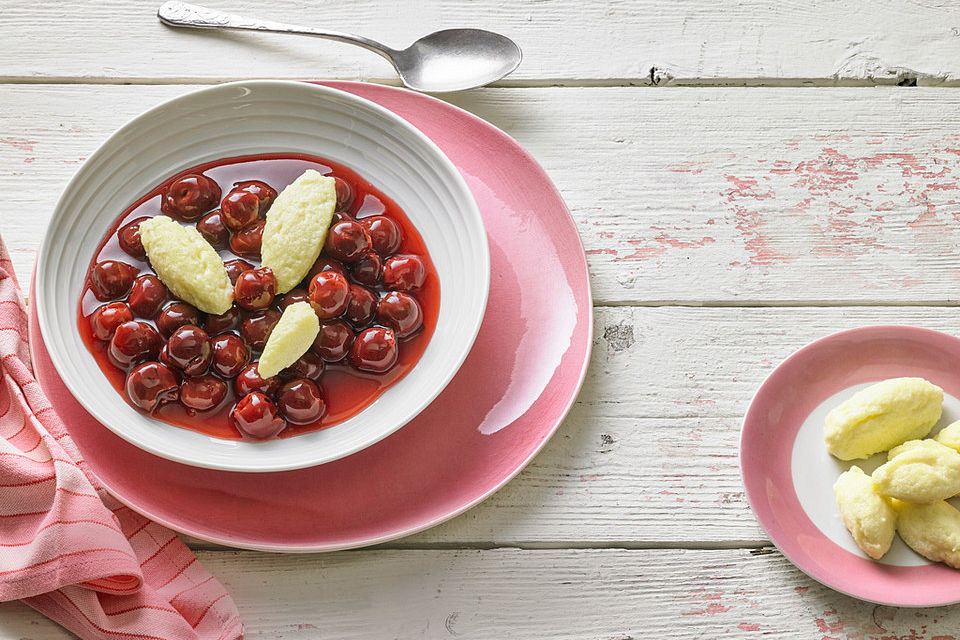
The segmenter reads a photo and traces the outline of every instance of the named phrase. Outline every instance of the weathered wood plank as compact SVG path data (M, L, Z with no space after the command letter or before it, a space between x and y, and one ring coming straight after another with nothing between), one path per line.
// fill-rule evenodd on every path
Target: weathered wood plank
M392 544L405 547L459 545L477 547L496 545L545 546L749 546L763 544L768 540L747 506L739 474L738 447L740 420L756 387L778 362L808 341L841 329L870 324L908 323L946 331L956 330L956 314L951 308L907 307L752 309L615 307L597 309L595 346L587 381L574 410L530 467L486 502L446 524Z
M551 546L747 546L763 544L767 538L754 519L743 494L738 465L739 422L755 389L778 361L807 342L837 330L871 324L912 324L950 332L956 330L956 311L943 307L763 308L615 307L597 309L594 351L585 386L571 415L531 466L487 502L444 525L393 544L406 547L458 545L484 547L492 545Z
M481 505L446 524L392 544L404 547L461 545L469 547L508 546L540 547L575 546L756 546L768 541L746 503L739 472L738 445L740 422L755 389L778 362L805 343L838 330L872 324L910 324L956 333L956 310L943 307L760 308L614 307L597 309L594 351L585 386L570 416L534 462L513 481Z
M403 545L438 544L551 546L555 545L703 546L763 544L767 539L746 502L739 473L738 446L741 419L756 388L781 360L806 343L839 330L874 324L908 324L957 333L957 312L952 308L906 307L702 309L698 308L632 308L597 309L594 351L586 382L573 412L531 466L488 501L448 523L399 542Z
M480 506L441 526L389 545L393 547L518 545L523 547L564 546L757 546L768 541L747 505L740 479L738 449L740 422L754 391L775 365L801 345L838 330L872 324L910 324L956 333L957 319L953 308L847 308L731 309L662 308L602 308L596 314L596 340L587 382L572 413L535 461L508 485Z
M594 550L530 551L499 549L482 551L369 551L295 557L244 552L199 552L200 559L231 590L245 622L248 639L393 638L489 638L626 640L630 638L697 639L770 637L795 639L936 640L954 639L960 620L960 608L902 609L871 605L839 594L812 581L776 552L755 554L748 550ZM0 605L0 637L52 640L70 635L18 602Z
M204 4L224 10L367 35L401 48L429 31L462 25L494 29L516 39L525 52L524 64L509 80L514 83L747 84L830 84L837 83L956 82L960 74L960 10L948 3L889 0L868 9L859 3L820 3L807 0L773 3L757 0L718 3L705 0L685 0L667 3L645 0L520 2L484 0L469 3L429 0L410 5L369 0L347 3L240 0L205 0ZM0 61L0 78L33 81L47 79L102 81L207 81L215 79L255 77L396 79L387 63L374 54L340 44L306 38L245 33L192 32L164 27L155 18L156 3L84 0L66 3L39 3L28 0L6 0L0 30L6 53Z
M774 363L807 341L841 328L876 323L903 322L954 330L952 308L855 308L824 309L664 308L605 308L597 312L597 351L577 409L532 468L484 506L439 529L412 538L410 544L545 544L570 543L690 544L757 543L765 539L743 502L736 462L736 442L740 418L753 391ZM704 265L695 248L646 262L632 289L640 302L657 301L670 290L689 302L707 302L748 289L761 300L777 303L803 296L831 300L874 300L905 295L942 301L952 296L953 232L949 225L923 231L926 244L913 244L910 228L890 213L891 243L903 239L903 251L838 257L815 251L792 262L744 265L737 279ZM135 111L182 87L17 87L8 87L11 104L21 105L6 114L0 185L8 197L0 225L6 241L19 253L18 272L25 278L44 222L35 222L50 205L71 167L111 125L102 125L103 112ZM488 90L473 102L480 112L499 113L516 136L535 142L531 145L557 179L576 212L589 247L599 248L600 232L590 231L593 222L615 221L604 243L617 242L632 229L652 228L647 212L617 190L602 168L557 149L533 114L566 115L565 126L586 111L564 106L566 96L603 96L626 109L635 89ZM952 126L950 91L918 91L918 104L896 94L881 94L930 137ZM621 262L600 263L593 255L594 285L609 292L620 286L610 276L624 269ZM824 112L827 127L841 127L841 103L854 109L856 90L825 91L839 101ZM737 101L735 89L678 91L685 109L699 109L696 96ZM785 114L789 97L808 105L817 102L798 91L754 91ZM643 169L655 176L664 159L653 161L639 151L623 155L627 176ZM695 197L685 189L664 189L645 179L626 184L667 199ZM693 181L702 198L720 167L696 172L668 172ZM913 269L919 282L894 290L890 264ZM862 122L861 127L880 127L885 145L897 138L890 126ZM774 225L782 214L772 206L766 219ZM815 279L831 268L835 272L828 282ZM899 167L893 170L901 180L914 178ZM606 215L620 202L627 213ZM941 118L936 126L920 104ZM590 152L597 163L607 145ZM676 152L664 142L649 148ZM796 117L811 125L815 113ZM606 454L608 436L618 445ZM697 269L683 269L684 255ZM602 207L587 204L601 194ZM929 160L953 157L947 150ZM652 216L681 215L671 209ZM518 97L509 111L511 94L530 94ZM817 237L816 231L805 231L808 242ZM599 300L619 301L610 292ZM719 128L721 108L712 113ZM706 243L703 252L722 243ZM717 274L712 282L701 274Z
M764 304L877 302L951 304L958 300L960 229L960 92L941 89L841 89L821 90L712 88L656 92L635 88L489 89L458 98L459 103L500 126L531 150L555 181L574 213L589 259L598 304ZM22 277L28 274L55 200L78 165L110 132L136 113L191 87L65 86L6 85L0 113L0 190L5 194L0 226Z

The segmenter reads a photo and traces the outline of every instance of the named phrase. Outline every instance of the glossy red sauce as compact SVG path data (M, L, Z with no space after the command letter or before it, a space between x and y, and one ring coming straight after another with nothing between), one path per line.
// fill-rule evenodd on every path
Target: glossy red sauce
M196 166L170 177L125 210L112 226L91 261L78 310L78 327L85 344L121 397L131 405L123 388L127 371L113 365L106 356L108 342L94 339L89 318L104 303L96 298L90 288L89 271L96 263L110 259L122 261L135 266L141 274L154 273L148 263L134 258L120 249L116 231L132 219L161 215L161 198L170 184L184 175L201 173L217 182L224 197L238 181L261 180L279 192L308 169L342 178L353 186L355 197L349 212L358 219L374 215L384 215L395 221L403 232L402 244L396 253L417 254L423 259L428 274L423 286L413 293L423 310L423 327L414 335L398 340L399 356L396 365L385 373L375 374L356 370L346 360L327 364L319 383L326 403L326 411L319 421L304 425L290 424L278 437L288 437L335 425L359 413L414 367L425 349L435 328L440 301L439 280L422 238L399 206L352 170L328 160L304 154L274 153L223 159ZM248 439L233 424L229 414L238 399L231 380L227 380L228 393L221 404L207 411L197 412L177 402L162 405L152 413L153 417L178 426L224 439ZM261 263L255 257L239 256L224 248L218 252L225 261L240 258L258 267ZM369 288L380 296L388 290L382 284ZM152 319L136 317L134 319L154 324ZM254 350L251 362L257 361L260 353ZM306 288L310 282L304 281L297 286ZM250 313L241 311L241 320ZM271 308L279 309L275 301Z

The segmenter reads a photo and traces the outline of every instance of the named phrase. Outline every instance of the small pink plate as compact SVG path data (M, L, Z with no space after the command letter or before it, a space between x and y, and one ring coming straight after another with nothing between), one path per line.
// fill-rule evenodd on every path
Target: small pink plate
M400 115L433 139L459 169L478 203L488 234L492 265L489 303L478 337L463 366L441 395L413 421L383 440L353 455L316 467L277 473L235 473L187 466L148 454L113 434L87 414L62 383L44 348L34 314L30 325L35 369L39 380L89 464L111 493L131 508L171 528L202 539L237 547L277 551L326 551L375 544L417 532L455 516L488 497L518 473L544 445L570 409L583 382L592 341L592 305L586 261L576 228L557 190L537 163L511 138L485 121L439 100L402 89L357 83L335 82L327 85L370 99Z
M856 545L840 519L832 489L838 475L855 464L869 474L886 459L884 452L866 460L843 462L828 455L823 440L825 414L858 390L883 379L908 376L925 378L944 389L943 417L931 433L960 418L960 339L937 331L905 326L872 326L841 332L816 341L800 349L779 365L759 388L747 412L741 435L741 470L749 502L773 542L798 568L823 584L853 597L890 606L939 606L960 602L960 571L928 561L909 549L899 538L880 562L871 560Z

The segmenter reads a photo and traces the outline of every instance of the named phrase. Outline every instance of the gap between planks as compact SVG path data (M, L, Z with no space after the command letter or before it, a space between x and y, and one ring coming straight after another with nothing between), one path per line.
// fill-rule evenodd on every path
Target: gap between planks
M868 300L864 301L854 300L734 300L707 300L703 301L677 300L607 300L594 304L594 308L623 308L636 307L651 308L672 307L695 308L789 308L798 309L807 308L882 307L960 307L960 300Z
M524 51L524 64L499 86L553 86L571 83L581 86L673 85L700 86L853 86L906 83L935 84L960 80L956 62L960 41L960 14L948 3L888 0L879 11L866 11L857 3L766 2L757 0L730 3L690 0L666 3L649 0L514 2L498 0L452 3L447 0L422 0L411 13L404 3L369 1L349 3L313 3L294 0L212 0L209 4L229 11L350 31L360 24L365 35L392 45L408 44L431 29L466 25L492 29L515 39ZM0 74L13 80L78 76L85 81L123 81L161 76L178 81L205 82L224 77L283 77L394 78L387 62L369 52L306 38L284 38L267 34L191 31L163 27L154 16L154 5L80 0L70 3L38 3L32 0L5 0L0 39L7 45Z
M770 541L765 539L745 540L733 540L698 543L683 542L582 540L557 542L535 541L506 544L475 542L427 542L419 541L407 543L402 539L386 543L336 551L319 551L315 553L363 552L375 550L380 551L453 551L466 550L489 551L509 550L530 551L575 550L615 550L632 551L655 550L698 550L703 551L745 549L750 550L752 554L770 553L775 549ZM204 541L180 534L191 550L237 552L237 548ZM302 555L297 552L283 555Z
M704 88L788 88L861 87L928 87L951 88L960 87L960 80L947 80L932 76L928 77L909 75L878 79L834 78L780 78L768 77L682 79L620 78L590 79L568 78L551 78L514 80L506 79L487 85L482 88L601 88L632 87L666 88L671 87ZM279 79L275 76L197 77L157 77L141 76L119 77L97 76L9 76L0 76L0 84L77 85L141 85L154 86L177 85L211 85L244 80ZM356 81L393 86L402 86L397 77L363 78L318 77L311 80L333 80ZM455 95L440 93L439 97Z

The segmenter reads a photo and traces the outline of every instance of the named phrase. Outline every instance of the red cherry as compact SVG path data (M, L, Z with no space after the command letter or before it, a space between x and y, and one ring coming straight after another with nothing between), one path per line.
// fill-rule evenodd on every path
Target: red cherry
M244 271L240 274L234 286L234 299L239 307L250 310L258 310L267 308L273 301L276 294L277 282L273 271L268 267L260 267L262 268Z
M203 326L205 331L210 335L215 335L236 328L238 324L240 313L237 306L233 305L227 311L222 314L216 315L207 315L206 319Z
M272 396L280 384L280 378L276 376L267 379L263 379L259 374L257 364L249 364L237 375L234 381L234 388L238 396L241 397L253 392L258 392L268 396Z
M416 299L412 296L403 292L389 291L379 302L377 316L378 322L394 329L398 337L403 338L413 334L422 326L423 316L421 308Z
M179 301L174 301L167 305L156 318L155 322L161 335L167 338L175 331L179 328L186 325L194 325L198 326L200 323L200 314L198 310L189 304Z
M348 211L351 207L355 198L355 191L352 185L342 178L334 176L336 196L336 211Z
M238 190L231 190L221 203L221 214L224 225L232 231L237 232L254 224L260 217L260 202L255 194Z
M208 334L202 329L193 325L186 325L179 328L170 336L166 347L168 360L190 376L198 376L204 373L210 364L213 354Z
M354 367L361 370L377 373L384 373L394 366L398 358L398 350L393 330L380 327L372 327L361 332L354 341L350 353L350 360Z
M356 222L357 220L354 216L349 213L345 211L335 211L332 217L331 222L331 226L344 221L349 221Z
M170 360L169 355L168 348L165 343L160 352L158 359L159 362L170 369L172 371L178 370L178 367Z
M156 275L144 275L135 279L134 283L128 298L128 303L131 310L138 316L151 319L156 316L168 297L168 289Z
M426 277L426 269L420 257L415 255L395 255L385 260L383 275L383 281L389 288L408 291L416 289L423 285Z
M232 286L235 285L241 273L256 268L250 263L241 259L235 259L224 262L224 266L226 270Z
M254 194L259 200L261 212L261 218L269 209L279 194L276 190L264 182L257 180L250 180L235 183L234 190L242 191Z
M262 351L274 327L280 319L281 315L277 310L272 309L268 309L252 315L242 321L240 327L240 333L253 350Z
M381 257L376 253L371 251L366 253L359 259L351 265L352 274L354 280L364 285L373 286L377 285L381 279L383 262Z
M347 323L339 319L320 322L320 330L311 347L311 351L327 362L336 362L342 360L348 353L354 337L353 331Z
M210 245L217 249L221 249L226 247L229 241L229 232L223 223L221 212L218 209L205 215L196 225L197 229Z
M134 279L138 273L136 267L124 262L113 260L105 260L94 265L90 277L92 291L99 301L107 301L124 296L129 292L133 284Z
M394 253L399 249L402 242L402 233L398 224L392 219L382 215L377 215L361 219L360 223L366 231L370 239L373 250L382 256L386 256Z
M244 181L236 183L234 187L234 191L241 191L254 194L258 198L261 218L267 212L278 195L277 191L262 181L254 180L249 181Z
M308 351L292 364L280 372L280 376L286 378L305 378L316 381L320 379L323 373L325 368L323 360L318 356Z
M299 302L309 302L309 296L307 290L301 288L297 288L290 291L285 295L278 297L278 305L281 310L286 309L287 306Z
M140 321L130 321L119 325L110 341L108 351L108 357L113 364L119 368L124 369L131 365L148 360L154 360L158 357L161 347L162 341L156 329L150 325Z
M261 393L254 392L243 397L231 411L231 417L235 425L241 432L258 439L265 439L279 434L286 426L286 421L280 417L277 407L268 397Z
M281 385L276 394L278 408L283 416L290 422L296 424L305 424L313 422L321 418L326 409L325 401L317 385L309 379L297 378L288 381Z
M162 211L169 216L185 221L194 220L215 207L221 196L221 190L215 181L201 174L193 174L182 177L170 184L164 197L161 206Z
M360 258L364 253L370 249L370 240L362 226L356 221L345 220L334 224L329 229L325 243L325 251L334 258L346 262L352 262Z
M118 327L122 324L133 320L133 315L131 310L126 303L120 302L113 302L98 307L90 317L91 328L93 335L96 339L105 341L110 339Z
M345 211L350 209L355 199L355 191L350 183L339 177L334 177L336 194L336 209L339 211Z
M234 232L230 239L230 248L232 252L238 255L249 257L260 255L263 231L265 224L265 220L260 220L254 224L238 232Z
M376 312L377 302L377 298L375 294L368 289L360 285L354 284L350 284L350 299L343 317L355 327L359 329L368 325L373 321Z
M118 238L118 242L122 250L132 257L141 260L146 260L146 253L141 240L139 230L139 224L145 220L150 219L147 217L140 217L128 223L119 229L117 233Z
M309 271L305 279L308 284L318 273L325 271L334 271L346 276L346 270L343 264L339 262L321 254Z
M205 375L198 377L189 377L183 380L180 386L180 401L186 407L199 411L204 411L212 409L219 405L225 397L227 392L227 384L214 376Z
M234 334L221 334L214 337L209 341L213 352L212 365L213 371L225 378L234 378L250 361L251 353L246 343L238 336Z
M148 412L152 412L163 403L175 401L179 394L179 387L175 374L165 366L157 362L146 362L136 367L129 372L125 381L125 387L126 395L133 404Z
M341 314L347 309L350 298L351 285L344 276L334 271L325 271L316 275L310 282L308 295L312 306L320 319L326 319L335 317Z
M277 191L262 181L244 181L236 184L232 190L226 196L221 206L223 222L230 230L237 232L250 226L258 220L263 218L277 196Z

